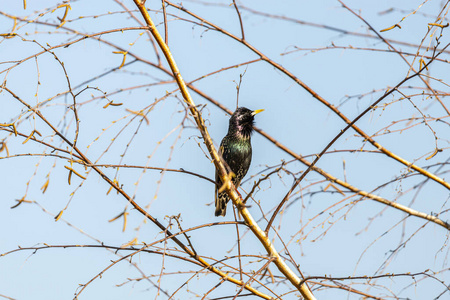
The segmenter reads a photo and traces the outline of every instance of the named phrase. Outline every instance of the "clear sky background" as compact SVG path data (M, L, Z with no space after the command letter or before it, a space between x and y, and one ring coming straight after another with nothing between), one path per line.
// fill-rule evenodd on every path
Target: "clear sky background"
M166 73L127 55L125 66L119 69L123 56L114 45L153 63L158 63L153 47L143 29L101 34L101 41L90 38L53 50L64 66L77 99L80 123L78 146L94 162L109 165L123 164L187 170L214 179L214 166L206 155L207 151L191 118L187 118L181 96L177 93L163 97L177 88ZM342 186L343 196L317 173L311 172L296 190L287 208L274 224L305 275L341 277L429 271L437 272L435 279L426 276L382 278L369 290L365 280L356 281L353 287L379 297L392 296L391 292L409 299L436 299L449 283L448 246L449 230L368 199L353 197ZM390 88L412 73L408 64L370 31L367 25L336 1L242 1L240 8L246 41L269 58L282 65L352 120ZM0 254L22 247L50 245L107 245L120 247L136 238L140 245L165 237L158 228L133 209L124 198L116 194L101 177L77 164L72 165L86 180L73 175L69 186L66 160L49 156L21 156L6 158L5 148L0 154ZM30 105L41 105L40 110L70 141L75 138L74 115L68 108L73 102L62 67L50 52L42 54L6 71L18 61L37 54L45 48L71 42L86 35L138 25L118 3L113 1L71 1L65 25L56 29L65 11L58 1L27 1L26 11L21 1L4 3L0 8L0 33L10 33L14 23L7 14L41 22L18 21L13 38L0 37L1 81ZM266 111L256 116L256 125L290 149L311 161L346 125L343 121L291 79L268 63L261 61L219 72L195 82L194 86L233 112L236 107L236 85L243 73L238 105ZM403 84L402 93L411 97L411 101L394 92L356 124L388 150L448 180L449 141L448 113L417 77ZM409 168L380 153L350 128L329 150L316 166L360 189L449 221L449 190L421 175L409 173ZM19 251L0 257L0 295L18 299L72 299L79 285L86 283L120 257L104 248L59 248ZM234 220L230 204L225 219L214 218L214 185L206 179L182 173L123 168L102 168L108 177L117 179L125 191L166 226L169 216L181 215L183 228L225 220ZM200 22L172 7L167 7L169 46L185 80L189 82L212 72L259 58L248 47L214 30L202 27ZM419 70L419 60L406 54L416 54L420 43L433 46L441 31L426 34L447 1L345 1L346 5L364 18L378 32L399 22L401 27L380 33ZM126 262L116 264L88 286L78 299L168 299L149 282L129 280L160 273L163 264L167 273L202 269L181 260L140 253L133 258L139 269ZM286 160L289 172L281 172L262 184L253 198L265 213L275 208L305 167L256 132L252 138L253 162L242 188L248 192L256 181ZM191 239L199 254L218 259L237 254L235 225L206 227L190 233ZM67 147L39 118L35 118L6 91L0 92L0 123L17 122L19 131L26 134L37 128L43 141L63 149ZM236 12L231 1L183 1L184 7L240 38L241 31ZM227 131L229 115L199 94L192 92L195 103L201 107L209 132L217 146ZM448 107L449 55L446 51L428 68L426 79ZM5 142L10 154L56 154L50 148L0 130L0 141ZM173 299L197 299L221 281L217 276L200 274L175 295ZM170 295L193 274L164 275L160 287ZM243 254L265 255L265 249L249 232L242 241ZM318 299L358 299L362 296L334 289L314 291ZM161 34L164 30L160 1L146 1ZM207 299L234 295L238 289L232 283L223 283ZM249 210L263 227L267 224L258 205L253 202ZM122 232L123 218L108 222L127 208L127 229ZM249 270L257 270L264 263L255 263L256 258L245 258ZM138 111L152 105L146 120L129 111ZM449 43L448 28L443 28L440 49ZM290 290L290 285L281 284L273 287L279 295ZM138 19L142 20L132 1L123 1ZM32 201L11 209L21 198ZM64 213L57 223L53 218L64 208ZM437 146L442 151L427 161ZM279 240L274 237L276 249L284 248ZM158 247L175 247L169 240ZM282 299L298 299L293 292ZM110 101L124 105L104 107ZM421 49L420 54L431 55L432 51ZM149 278L158 286L158 276ZM40 189L49 179L45 193ZM443 24L450 22L444 12ZM237 259L228 262L237 267ZM448 299L448 290L440 299Z

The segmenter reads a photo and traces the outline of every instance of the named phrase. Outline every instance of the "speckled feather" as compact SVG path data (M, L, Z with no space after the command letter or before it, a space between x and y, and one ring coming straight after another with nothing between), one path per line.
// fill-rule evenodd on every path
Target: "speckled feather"
M263 110L255 111L255 112L243 107L237 109L230 119L228 133L223 139L220 146L219 153L226 165L229 172L231 171L236 175L231 179L236 188L239 187L240 183L248 171L252 158L251 136L253 129L254 119L254 115ZM215 204L216 208L215 213L216 216L225 216L228 201L230 200L226 192L219 193L218 191L222 185L222 183L216 170L216 177Z

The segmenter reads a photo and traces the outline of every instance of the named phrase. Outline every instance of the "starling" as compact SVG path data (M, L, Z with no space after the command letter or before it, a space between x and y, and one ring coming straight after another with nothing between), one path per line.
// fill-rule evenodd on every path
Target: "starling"
M239 187L241 181L246 174L250 166L252 157L251 136L253 129L255 115L263 111L263 109L253 111L243 107L239 107L233 114L229 121L229 127L227 135L224 137L220 145L219 154L224 162L228 172L233 172L232 182L236 188ZM226 208L229 198L225 191L219 193L219 189L223 185L216 169L215 210L215 216L226 216Z

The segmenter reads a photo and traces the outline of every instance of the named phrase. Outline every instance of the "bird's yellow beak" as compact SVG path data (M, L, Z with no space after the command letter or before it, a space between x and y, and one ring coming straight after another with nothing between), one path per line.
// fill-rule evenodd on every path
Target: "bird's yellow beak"
M252 116L256 115L257 114L264 111L264 109L260 109L256 110L252 112Z

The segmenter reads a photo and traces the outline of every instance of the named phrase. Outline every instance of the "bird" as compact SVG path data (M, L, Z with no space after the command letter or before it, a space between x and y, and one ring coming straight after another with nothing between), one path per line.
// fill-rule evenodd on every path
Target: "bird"
M230 118L228 132L226 136L222 139L219 150L219 154L229 174L233 174L231 180L235 187L238 188L241 181L247 173L251 163L252 157L251 135L254 129L254 116L265 109L261 109L253 111L244 107L238 107ZM215 180L216 184L215 193L215 216L225 216L227 204L230 199L225 191L218 192L223 184L216 169Z

